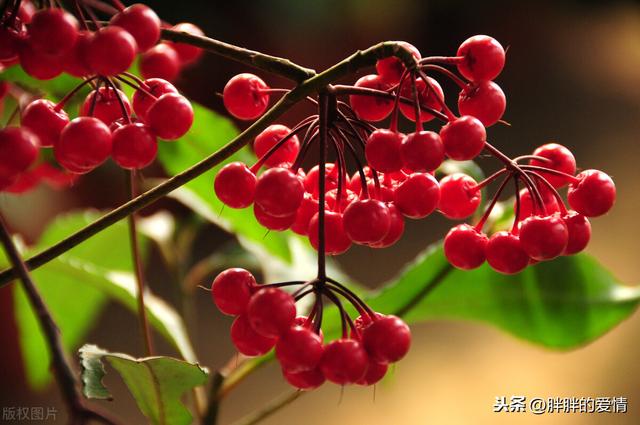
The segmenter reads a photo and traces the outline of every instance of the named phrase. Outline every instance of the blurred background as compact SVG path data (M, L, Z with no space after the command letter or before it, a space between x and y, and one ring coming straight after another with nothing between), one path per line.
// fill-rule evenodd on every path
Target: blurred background
M211 37L289 59L319 71L357 50L385 40L407 40L425 55L454 55L460 42L474 34L489 34L509 48L506 67L497 80L507 95L506 119L513 127L491 127L488 138L508 154L527 153L547 141L557 141L572 149L581 167L603 169L615 179L619 202L610 214L593 222L593 241L588 249L625 284L637 284L640 280L638 209L640 205L640 63L640 3L628 1L483 2L398 0L394 1L356 0L311 1L280 0L234 2L188 1L147 1L163 19L172 23L191 21ZM640 314L636 314L608 334L588 346L567 353L553 352L525 343L492 328L473 323L431 322L413 327L415 347L387 381L373 389L327 386L303 397L265 421L265 425L293 424L472 424L531 423L566 424L637 424L640 420L640 338ZM55 213L84 206L107 208L119 204L125 197L119 181L110 178L118 169L106 166L86 177L72 190L59 192L43 187L20 198L0 195L0 207L14 228L33 241ZM392 249L374 250L355 247L338 261L355 279L372 288L383 283L430 242L440 239L451 225L435 215L429 219L409 223L404 238ZM624 396L629 400L628 414L552 414L544 415L491 413L496 396L554 397ZM183 72L176 85L191 98L224 114L219 94L229 78L247 68L207 54L198 65ZM208 295L196 296L197 328L191 330L200 359L207 367L218 368L234 353L228 338L229 317L224 317L211 305ZM276 366L270 365L244 381L223 405L220 424L230 423L287 389ZM118 305L107 309L87 340L109 349L142 356L135 317ZM48 406L59 402L56 388L34 395L23 385L16 368L6 379L0 378L0 405ZM116 379L107 379L117 399L109 405L133 424L144 423L125 387ZM212 228L199 242L204 252L220 244L229 237ZM160 273L152 275L151 289L170 298L172 283ZM299 109L286 116L283 123L292 125L310 111ZM261 74L271 86L284 86L287 82ZM483 160L482 167L496 166L491 160ZM445 83L445 93L458 93ZM10 367L5 353L2 369ZM173 205L161 204L185 214Z

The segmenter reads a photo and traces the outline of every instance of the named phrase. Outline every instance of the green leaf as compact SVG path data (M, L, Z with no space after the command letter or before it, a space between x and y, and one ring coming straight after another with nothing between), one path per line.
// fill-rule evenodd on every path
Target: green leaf
M181 201L226 230L233 233L246 242L260 245L272 255L288 262L292 260L291 254L288 248L287 236L281 233L271 232L267 235L267 231L255 219L251 208L239 210L224 208L222 202L217 198L213 189L213 183L216 172L222 166L219 166L186 184L186 190L172 194ZM195 115L193 127L186 136L177 142L161 143L158 158L168 172L174 174L181 172L227 144L238 132L230 121L196 103L192 103ZM256 159L244 148L232 156L227 162L238 161L250 163Z
M125 354L107 352L94 345L85 345L79 350L81 359L83 391L87 398L111 399L111 395L102 382L105 372L103 360L116 370L122 378L135 399L140 409L153 424L170 425L190 424L193 418L190 413L180 400L185 392L206 382L208 371L197 364L167 357L152 357L137 359Z
M44 93L51 99L59 100L76 87L82 80L65 73L53 79L44 81L36 79L26 74L22 67L17 65L2 71L0 75L0 80L4 80L20 84L33 90ZM82 94L78 94L77 97L83 100ZM87 88L85 92L89 90Z

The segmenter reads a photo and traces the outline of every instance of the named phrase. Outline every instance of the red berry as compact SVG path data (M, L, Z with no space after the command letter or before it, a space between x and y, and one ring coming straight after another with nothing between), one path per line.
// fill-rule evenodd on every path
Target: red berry
M95 32L85 53L87 63L92 70L101 75L108 76L114 76L126 71L132 64L137 52L137 45L133 36L123 28L115 26L108 26L101 28Z
M388 369L388 364L381 363L370 361L368 365L367 370L364 376L355 383L359 385L368 386L373 385L380 381L385 375Z
M289 293L277 288L262 288L252 296L247 309L247 314L252 327L262 335L275 338L290 328L294 321L296 316L296 308L294 299Z
M362 341L367 352L372 360L381 363L391 363L396 362L405 356L409 349L411 342L411 333L406 323L396 316L390 315L375 319L372 324L366 327L362 333Z
M266 154L279 142L287 136L292 131L288 127L279 124L275 124L269 126L264 130L255 138L253 146L257 157L261 158ZM268 167L274 167L284 163L292 164L295 160L299 152L300 144L297 136L295 134L282 144L277 150L273 152L265 162Z
M487 261L492 268L497 271L504 274L515 274L525 269L529 263L530 258L523 248L519 238L515 235L505 231L500 231L490 237L486 249L486 257Z
M519 236L522 247L529 256L534 259L539 261L552 259L562 254L567 246L568 238L568 233L567 226L559 215L544 216L533 216L526 219L520 224Z
M254 204L254 215L259 223L263 226L270 230L279 231L283 231L288 229L292 226L295 221L296 217L295 213L289 216L279 217L275 217L265 212L263 208L259 204Z
M429 86L420 78L416 79L416 87L420 104L428 107L437 111L441 111L444 98L444 93L440 85L435 79L428 77ZM410 120L415 121L415 110L414 105L400 102L399 108L403 115ZM411 80L405 79L400 90L400 96L414 100L413 89ZM421 110L420 117L422 122L428 122L435 117L428 112Z
M115 121L125 116L120 101L123 103L127 114L130 114L131 108L128 98L122 91L114 89L110 87L100 87L98 91L94 90L89 93L82 105L80 111L80 116L92 116L101 120L107 125L111 125ZM91 107L95 104L93 112Z
M146 116L149 109L157 100L161 96L168 93L178 93L177 89L169 82L160 78L152 78L144 81L145 89L147 92L157 97L151 97L141 90L135 90L132 100L133 102L133 108L138 118L144 121L146 120Z
M440 191L437 180L431 174L423 173L413 173L395 189L395 203L399 210L407 217L416 219L425 217L433 212L439 203Z
M291 372L283 369L283 375L289 384L298 389L303 391L307 391L315 389L321 386L325 382L325 378L322 372L318 367L311 370L299 372Z
M259 356L267 353L273 348L277 340L276 338L266 337L256 332L250 324L246 314L242 314L235 319L231 327L231 338L234 345L238 350L238 351L246 356Z
M380 59L376 62L376 70L381 77L389 84L397 84L406 68L400 59L392 55L391 57ZM402 45L405 49L409 50L416 60L421 60L421 55L417 48L409 43L403 41L399 41L398 44Z
M352 109L360 119L368 121L380 121L386 118L392 111L394 104L393 99L386 99L379 96L361 95L349 95L349 101ZM356 81L355 86L361 88L366 88L385 91L389 88L389 84L378 75L373 74L364 76Z
M537 188L542 197L545 208L543 211L533 203L532 197L530 192L527 188L520 190L519 194L520 200L520 211L518 215L518 221L521 221L535 214L536 212L542 215L550 215L561 210L557 200L553 193L544 186L541 186ZM517 206L516 200L514 203L514 211L516 210Z
M243 73L235 76L227 83L223 91L223 102L228 112L235 117L242 120L251 120L256 118L263 114L267 107L269 102L269 94L262 91L270 89L263 80L253 74Z
M22 112L21 125L29 128L38 136L41 146L46 147L51 147L57 142L63 129L69 122L69 118L66 112L62 109L57 109L55 103L46 99L39 99L30 103Z
M486 258L485 252L488 241L487 236L468 224L459 224L451 229L446 236L444 240L444 252L450 264L460 269L467 270L475 269L483 264Z
M159 97L155 103L148 109L146 116L146 121L156 135L160 138L166 140L176 140L183 136L188 132L192 125L194 120L194 112L190 102L184 97L178 94L172 93L168 93Z
M78 22L71 14L66 12L62 9L54 8L39 10L33 17L29 30L30 43L34 50L38 52L50 55L62 55L71 49L76 42L78 34Z
M311 329L300 326L293 326L283 333L280 336L275 349L276 356L284 369L291 372L298 372L311 370L315 368L321 360L324 348L322 338Z
M115 162L123 168L130 169L141 169L152 163L156 156L158 148L157 143L157 139L149 127L141 123L132 123L121 126L113 132L112 139L112 156Z
M371 247L376 248L385 248L393 245L401 239L405 227L404 218L400 211L392 202L387 205L389 211L390 219L390 225L389 230L384 238L378 242L370 244Z
M343 189L340 199L339 204L337 197L338 193L337 189L332 189L326 193L325 198L325 208L328 210L343 213L348 206L355 201L358 200L358 196L352 191L347 189Z
M455 173L445 177L439 182L440 190L440 197L438 207L442 214L451 219L462 219L467 217L474 213L481 201L481 191L476 188L477 182L469 176L461 173Z
M311 193L314 198L317 199L319 195L319 166L316 165L308 172L304 180L304 187L307 192ZM325 167L325 192L332 190L337 188L338 176L338 167L332 163L328 163Z
M26 43L20 48L19 52L20 64L24 71L31 76L40 80L48 80L56 77L63 72L63 56L56 56L38 52L33 49L30 43Z
M402 141L400 152L403 163L403 167L414 172L429 172L438 168L444 160L445 156L444 146L440 137L437 133L430 131L421 131L408 134L406 138Z
M491 37L484 35L476 35L464 41L458 49L457 55L464 58L457 66L460 73L466 78L472 81L492 80L499 75L503 68L505 63L505 51L499 42Z
M600 216L608 212L612 207L615 201L616 195L616 189L613 181L608 175L600 171L591 169L583 171L576 176L578 182L571 182L567 195L567 199L571 207L579 213L588 217L593 217Z
M203 52L201 48L189 44L169 42L176 51L180 59L184 65L190 64L198 60ZM182 32L198 36L204 36L203 30L191 23L180 23L171 28L171 29L178 32Z
M330 211L325 211L325 252L329 255L338 255L347 251L350 247L352 243L345 232L344 227L342 214ZM311 219L309 223L308 236L311 244L317 251L319 248L319 215L317 212Z
M133 4L113 16L110 21L110 25L121 27L131 34L135 40L139 51L143 52L152 47L157 43L160 38L160 20L156 13L150 8L143 4Z
M533 152L533 155L540 156L549 159L545 161L533 159L530 162L531 165L548 168L568 174L572 176L576 173L576 162L574 157L570 150L560 144L554 143L550 143L539 147ZM564 187L569 182L570 178L568 177L540 171L538 173L556 188Z
M181 63L176 52L172 47L165 43L161 43L154 46L140 55L140 60L139 65L141 74L145 78L161 78L170 81L175 80L181 69Z
M19 174L31 166L36 160L38 156L40 144L37 134L26 127L6 127L0 130L0 180L11 180Z
M63 65L64 71L76 77L83 77L92 74L92 72L86 61L86 53L90 46L93 34L86 31L79 31L76 43L64 56Z
M254 173L243 162L234 162L224 166L217 174L214 181L214 189L217 197L226 205L232 208L245 208L253 203L255 194L257 179Z
M358 341L351 339L338 339L326 345L320 364L320 368L325 377L330 381L339 385L343 385L354 384L364 376L369 362L367 354L362 346Z
M591 237L591 226L589 220L584 216L574 211L569 211L561 218L563 219L568 231L568 240L567 245L562 255L573 255L585 249Z
M217 275L212 284L211 288L211 292L214 303L221 312L228 315L240 315L246 312L252 293L257 286L254 276L247 270L240 268L230 268Z
M388 208L383 202L373 199L365 199L352 202L345 210L343 216L343 226L348 237L354 242L360 244L370 244L379 242L385 237L389 230L391 225L391 216Z
M486 130L482 123L477 119L471 116L464 116L455 119L441 128L440 135L447 155L452 159L461 161L474 159L483 149L486 139Z
M277 167L268 170L259 177L256 185L255 202L263 208L265 212L274 217L282 217L294 215L301 203L304 196L304 187L298 176L289 169Z
M78 117L71 121L64 129L61 134L60 139L54 147L54 151L61 164L70 171L75 172L85 172L96 167L106 160L111 153L112 145L112 136L110 130L103 122L96 118L92 117Z
M502 118L506 108L506 100L504 92L497 84L492 81L480 81L471 83L461 90L458 100L459 114L472 116L480 120L485 127L489 127Z
M379 129L370 134L366 142L365 151L366 159L370 167L377 171L386 173L400 170L403 164L401 156L401 146L406 136L398 132L385 129Z
M13 27L2 25L0 25L0 61L4 62L7 61L12 61L16 59L22 43L27 37L27 34L22 24L16 21L16 25Z
M317 199L314 199L310 193L305 192L304 197L296 213L295 220L291 227L294 232L301 235L306 236L308 231L310 219L319 211L319 203Z

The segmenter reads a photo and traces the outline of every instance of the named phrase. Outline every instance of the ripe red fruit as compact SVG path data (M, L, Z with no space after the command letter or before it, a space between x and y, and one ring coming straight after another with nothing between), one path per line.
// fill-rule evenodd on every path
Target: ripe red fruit
M280 217L276 217L269 214L258 204L254 204L253 210L255 218L261 225L270 230L279 231L283 231L288 229L292 226L295 221L296 217L295 213L289 216Z
M382 240L389 231L391 223L391 216L388 208L383 202L373 199L366 199L353 201L345 210L343 216L343 223L346 235L354 242L360 244L365 244L376 243Z
M373 385L380 381L385 375L388 369L388 364L373 362L375 361L370 361L368 365L367 370L364 376L355 383L363 386L368 386Z
M56 77L62 73L63 69L63 56L56 56L38 52L33 49L30 43L26 43L19 49L19 61L22 68L29 75L40 80L48 80Z
M4 62L7 61L12 61L16 59L22 42L27 38L27 34L22 24L16 21L16 25L13 27L2 25L0 25L0 61Z
M183 136L188 132L192 125L194 120L194 113L190 102L184 97L178 94L172 93L166 93L158 98L154 104L148 109L145 120L158 137L165 140L176 140Z
M152 97L140 90L136 90L132 98L133 104L133 108L138 118L144 121L146 120L146 116L149 109L157 100L161 96L168 93L178 93L177 89L169 82L160 78L152 78L144 81L145 89L146 91L155 96L155 98Z
M395 203L399 210L407 217L416 219L425 217L433 212L438 204L440 195L440 191L437 180L431 174L423 173L413 173L395 189Z
M311 193L305 192L304 197L296 213L295 220L291 227L294 232L301 235L306 236L308 231L310 220L318 211L319 207L319 203L317 199L314 199Z
M92 72L85 60L86 52L90 45L93 34L87 31L80 31L78 34L77 40L75 44L64 56L63 65L64 71L76 77L83 77L92 74Z
M160 38L161 24L160 20L156 13L150 8L143 4L133 4L113 16L110 21L110 25L121 27L131 34L135 40L139 51L143 52L154 46Z
M57 142L63 129L69 122L69 118L66 112L62 109L56 109L56 104L50 100L44 99L39 99L32 102L23 110L21 118L21 125L29 128L38 136L41 146L46 147L51 147Z
M59 8L51 8L41 10L34 14L29 30L30 43L33 49L40 53L51 55L62 55L72 48L76 42L78 34L78 21L70 14Z
M343 213L348 206L355 201L358 200L358 196L355 193L348 189L344 189L343 188L339 203L337 198L338 192L336 188L326 192L325 199L325 209L333 211Z
M326 345L320 364L320 368L326 379L339 385L343 385L354 384L364 376L369 362L367 354L362 346L358 341L351 339L337 339Z
M157 139L149 127L142 123L130 123L122 126L113 131L112 138L112 156L115 162L124 169L141 169L151 164L156 157L158 148L157 143Z
M576 173L576 162L574 157L570 150L560 144L554 143L550 143L538 147L533 153L533 155L540 156L548 159L550 161L543 161L535 159L530 160L531 165L549 168L558 171L568 174L572 176ZM537 172L556 188L564 187L571 178L541 171Z
M161 78L170 81L175 80L181 69L181 63L176 52L172 47L165 43L160 43L149 49L140 55L140 60L139 65L141 74L145 78Z
M442 109L442 101L444 101L444 93L440 85L435 79L428 77L429 86L425 81L420 78L416 78L416 86L418 93L418 97L420 104L428 107L437 111ZM414 100L412 83L410 79L405 79L400 90L400 96ZM415 121L415 109L413 105L400 102L399 108L403 115L410 120ZM422 122L427 122L432 120L434 116L428 112L421 110L420 117Z
M86 51L86 61L89 67L98 74L106 76L114 76L126 71L132 64L137 52L137 45L135 39L129 32L122 28L117 26L109 26L101 28L95 32Z
M451 219L462 219L467 217L474 213L481 201L481 191L476 188L477 182L470 176L460 173L455 173L445 177L439 182L440 190L440 197L438 207L442 214Z
M256 118L263 114L267 107L269 102L269 94L262 91L270 89L263 80L253 74L243 73L235 76L229 80L223 91L223 102L228 112L235 117L242 120L251 120Z
M470 160L474 158L483 150L486 139L486 131L484 126L478 119L471 116L463 116L453 120L441 128L440 135L447 155L452 159L461 161L464 160Z
M409 328L405 322L396 316L390 315L377 318L362 331L362 340L365 348L371 360L380 363L390 363L397 362L406 355L409 350L411 342L411 333Z
M300 372L314 369L320 361L324 350L322 338L311 329L300 326L293 326L283 333L280 336L275 349L276 356L284 369L291 372Z
M530 191L526 188L519 191L520 203L520 211L518 215L518 222L537 213L543 215L543 211L538 207L534 207L534 205ZM546 216L561 211L557 200L553 193L544 186L539 186L538 188L545 206ZM516 201L514 201L514 211L517 209Z
M437 133L430 131L421 131L408 134L406 138L402 141L400 151L404 169L410 170L413 172L429 172L438 168L444 160L445 156L444 146L440 137Z
M253 145L255 153L258 158L262 158L272 148L290 133L291 129L283 125L277 124L269 126L256 137ZM298 154L300 146L299 140L297 136L293 135L276 150L269 157L265 162L268 167L274 167L284 163L292 164L295 160Z
M591 226L589 220L584 216L574 211L569 211L561 218L563 219L568 231L568 240L567 245L562 255L573 255L585 249L591 237Z
M40 144L38 137L34 132L25 127L6 127L0 130L0 170L0 180L11 180L20 173L24 171L34 163L38 156Z
M406 137L404 134L386 129L378 129L370 134L366 142L365 151L366 159L370 167L377 171L384 173L398 171L402 168L401 145Z
M298 389L303 391L307 391L315 389L321 386L325 382L325 378L322 372L318 367L311 370L299 372L291 372L283 369L282 374L289 384Z
M454 227L449 231L444 240L444 252L450 264L460 269L467 270L475 269L483 264L486 258L485 252L487 247L488 239L486 235L480 232L470 225L466 224L460 224Z
M296 308L294 299L289 293L277 288L262 288L252 296L247 309L247 314L252 327L257 332L262 335L269 337L277 337L291 327L296 317Z
M289 169L277 167L265 171L258 179L256 187L255 202L263 208L265 212L274 217L283 217L295 214L302 201L304 194L304 187L298 176Z
M325 211L325 253L328 255L338 255L347 251L350 247L352 243L346 234L344 229L343 218L342 214L331 211ZM319 215L317 212L311 219L309 223L308 236L311 244L317 251L319 248Z
M523 248L518 236L512 234L506 231L500 231L490 237L486 249L486 257L487 261L492 268L497 271L504 274L515 274L525 269L529 263L530 258Z
M211 293L214 303L223 314L232 315L240 315L246 312L253 291L258 288L254 276L248 271L241 268L230 268L217 275L212 284L211 289Z
M457 66L459 72L466 78L472 81L492 80L499 75L503 68L505 63L505 51L499 42L491 37L484 35L476 35L464 41L460 46L456 55L464 58Z
M379 96L359 95L349 95L349 101L352 109L360 119L368 121L380 121L386 118L392 112L394 103L392 99L386 99ZM355 86L361 88L366 88L385 91L389 88L389 84L378 75L373 74L364 76L356 81Z
M254 200L257 179L254 173L250 170L248 166L241 162L234 162L224 166L217 174L214 181L214 189L217 197L226 205L232 208L245 208L252 204Z
M482 81L471 83L461 90L458 100L458 107L460 115L467 115L472 116L480 120L485 127L489 127L502 118L506 108L506 98L504 93L500 87L492 81Z
M178 43L170 42L171 46L176 50L181 61L185 66L198 60L203 53L202 49L192 45L183 43ZM204 36L203 31L195 25L190 23L180 23L170 28L175 31L188 33L189 34L199 36Z
M390 219L390 225L389 230L384 238L378 242L369 245L373 248L385 248L391 246L399 241L404 231L405 226L404 221L404 217L400 211L392 202L387 205L389 211Z
M131 111L131 106L127 97L121 90L115 90L111 87L100 87L98 91L94 90L89 93L82 105L80 111L80 116L92 116L99 119L107 125L111 125L115 121L125 116L120 102L121 100L128 115ZM93 113L91 109L95 103Z
M615 201L616 195L616 190L613 180L606 174L597 170L590 169L582 172L577 175L577 182L571 182L567 195L567 199L571 207L579 213L589 217L593 217L600 216L608 212L612 207Z
M304 187L307 192L311 193L314 198L317 199L319 195L319 166L316 165L308 172L304 180ZM325 193L336 188L337 188L338 176L338 167L332 163L328 163L325 167Z
M242 314L235 319L231 327L231 338L234 345L238 350L238 351L246 356L258 356L263 355L270 351L274 346L277 340L276 338L266 337L256 332L250 324L246 314Z
M539 261L552 259L562 254L567 246L568 238L568 231L566 225L560 216L554 215L544 217L538 216L533 216L526 219L520 224L519 236L522 247L529 256L534 259Z
M70 171L75 172L85 172L96 167L106 160L110 156L112 145L112 136L110 130L103 122L96 118L92 117L78 117L71 121L63 130L60 136L60 140L54 146L54 153L64 167Z
M400 59L394 56L382 59L379 59L376 63L376 70L381 77L389 84L397 84L406 68ZM420 60L421 54L417 48L409 43L402 41L397 42L408 50L409 50L416 60Z

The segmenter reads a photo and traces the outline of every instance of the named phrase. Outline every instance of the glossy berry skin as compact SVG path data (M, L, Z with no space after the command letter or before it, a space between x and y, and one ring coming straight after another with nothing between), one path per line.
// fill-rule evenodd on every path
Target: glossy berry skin
M275 346L277 339L270 337L266 337L256 332L250 324L246 314L242 314L235 319L231 327L231 338L234 345L239 352L250 357L263 355L270 351Z
M445 177L439 182L440 190L440 197L438 207L442 214L451 219L462 219L467 217L474 213L481 201L481 191L476 188L477 182L470 176L460 173L455 173Z
M289 169L277 167L265 171L258 179L256 187L255 202L263 208L266 213L275 217L283 217L295 214L302 201L304 194L304 186L298 177Z
M34 132L27 128L23 127L6 127L0 130L0 180L11 179L31 166L36 160L38 156L40 144L38 137Z
M393 245L400 240L404 232L405 225L403 216L399 209L392 203L388 203L387 207L389 211L390 221L389 230L382 240L374 243L370 243L369 246L373 248L386 248Z
M32 47L30 43L24 43L19 50L19 61L22 68L26 73L35 78L41 80L48 80L56 77L63 72L63 56L58 56L50 55L35 51Z
M386 58L376 61L376 70L381 77L383 79L389 84L397 84L406 68L401 60L400 60L394 56ZM398 44L400 44L408 50L409 50L416 60L421 59L421 54L417 48L409 43L403 41L399 41Z
M193 63L199 59L203 52L202 49L192 45L183 43L176 43L170 42L171 46L176 50L181 61L185 66ZM172 30L180 32L185 32L192 35L200 36L204 36L203 31L195 25L190 23L180 23L171 28Z
M159 97L155 103L151 106L147 112L145 120L157 136L164 140L176 140L183 136L188 132L192 125L194 120L194 113L190 102L184 97L178 94L172 93L168 93Z
M277 288L264 288L257 291L251 298L247 310L247 314L252 327L257 332L262 335L269 337L277 337L290 328L294 321L296 316L296 308L294 299L289 293Z
M343 218L342 214L331 211L325 211L325 251L327 255L338 255L344 253L350 248L352 243L344 229ZM312 246L317 250L319 249L319 215L317 212L311 219L309 223L308 234L309 240Z
M325 208L329 210L344 213L345 209L352 203L357 200L358 200L358 196L352 191L347 189L342 191L339 202L337 198L338 192L336 188L326 192L325 199Z
M362 338L363 344L371 360L381 363L391 363L396 362L406 355L411 345L411 333L409 328L406 323L396 316L390 315L375 319L372 324L365 328L362 333Z
M168 81L174 81L179 74L181 69L181 63L176 52L172 47L165 43L160 43L149 49L140 55L140 60L139 65L141 74L145 79L154 78L161 78Z
M349 95L349 102L356 115L362 120L374 122L380 121L386 118L392 112L394 103L392 99L385 99L378 96L358 95ZM378 75L373 74L364 76L356 81L355 86L361 88L366 88L385 91L389 88L389 84Z
M107 125L111 125L115 121L123 117L123 112L119 98L122 102L128 115L131 111L131 106L127 97L122 91L114 89L110 87L100 87L99 91L94 90L89 93L82 105L80 111L80 116L92 116L101 120ZM94 99L97 95L92 115L91 108L94 103Z
M86 61L86 52L90 45L93 34L87 31L79 31L75 45L65 54L63 62L63 68L65 72L77 77L83 77L92 74L92 72Z
M483 149L486 139L486 130L482 123L477 119L471 116L463 116L447 123L441 130L440 134L447 156L452 159L461 161L474 159Z
M320 368L326 379L338 385L345 385L354 384L365 375L368 365L369 360L366 352L362 346L358 341L351 339L339 339L333 341L326 345L323 356L320 363Z
M413 172L430 172L438 168L445 159L445 155L444 146L440 137L437 133L430 131L421 131L408 134L406 138L402 141L400 151L404 169L410 170Z
M269 88L263 80L253 74L243 73L235 76L229 80L223 91L223 102L228 112L235 117L241 120L252 120L262 115L268 106L269 100L269 94L260 92Z
M540 261L553 259L563 253L568 243L568 231L565 223L560 216L555 214L550 216L533 216L526 219L520 224L519 236L521 245L530 258Z
M367 370L364 376L357 381L356 384L364 386L368 386L373 385L377 383L382 380L386 373L388 369L388 364L370 361L368 365Z
M500 87L492 81L478 81L480 82L471 83L460 92L458 100L458 107L460 115L468 115L477 118L486 127L493 125L501 119L506 109L506 98L504 93Z
M456 55L464 58L457 66L459 72L466 78L472 81L477 81L492 80L499 75L503 68L505 63L505 51L499 42L491 37L484 35L476 35L464 41L460 46Z
M253 146L257 157L262 158L279 142L287 136L292 131L288 127L279 124L275 124L268 127L255 138ZM269 167L274 167L284 163L292 164L295 160L298 154L300 146L298 136L294 135L288 139L275 151L266 159L265 164Z
M591 237L591 226L589 220L584 216L574 211L568 211L562 218L568 230L568 239L566 247L562 255L573 255L585 249Z
M246 270L241 268L230 268L217 275L212 284L211 289L212 299L219 310L224 314L233 316L243 314L246 312L252 293L257 287L254 276Z
M12 61L16 60L20 46L23 41L27 36L23 26L19 24L13 27L0 25L0 61L4 62L7 61Z
M366 159L370 167L377 171L384 173L398 171L402 168L403 163L401 155L401 146L405 138L404 134L386 129L378 129L371 133L366 142L365 151Z
M160 20L156 13L150 8L143 4L133 4L113 16L110 21L110 25L121 27L131 34L135 40L138 48L140 52L144 52L154 46L160 38L161 24Z
M425 217L433 212L438 205L440 194L438 183L432 175L427 173L415 173L411 175L395 189L395 203L399 210L407 217L417 219Z
M376 243L382 240L386 235L390 229L391 221L390 213L388 208L383 202L373 199L365 199L352 202L345 210L343 216L343 223L346 234L353 242L360 244L367 244Z
M50 55L62 55L72 48L76 42L78 34L78 22L72 14L65 12L63 9L53 8L41 10L34 14L29 30L30 44L38 52Z
M543 214L539 207L535 207L529 190L527 188L520 190L519 194L520 202L520 211L518 215L518 221L522 221L526 218L531 216L535 213ZM538 189L542 197L544 204L546 216L561 211L557 200L553 193L541 185ZM516 201L514 201L514 213L518 207Z
M570 150L560 144L554 143L550 143L539 147L533 152L533 155L540 156L548 159L550 161L545 161L534 159L530 160L531 165L549 168L558 171L568 174L572 176L576 173L576 161ZM569 183L570 178L563 176L541 171L536 171L556 188L562 187Z
M70 171L79 173L88 171L96 167L106 160L111 153L112 147L112 137L111 132L107 126L97 118L91 117L78 117L71 121L63 130L59 140L54 147L54 151L56 158L62 161L61 164Z
M282 373L288 383L299 390L308 391L315 389L321 386L326 380L320 368L317 367L311 370L299 372L291 372L283 369Z
M132 98L133 108L136 114L139 119L145 121L148 110L157 100L161 95L169 93L178 93L177 89L169 82L160 78L152 78L144 81L146 87L146 91L155 96L155 98L151 97L141 90L136 90Z
M307 192L311 193L314 198L317 199L319 195L319 166L316 165L308 172L304 180L304 187ZM330 163L325 165L325 191L327 192L337 188L338 176L338 169L334 163Z
M51 147L57 142L63 129L69 122L69 118L66 112L62 109L57 110L55 102L45 99L39 99L32 102L23 110L21 120L21 125L29 128L38 136L41 146L46 147Z
M444 252L450 264L457 268L464 270L472 270L482 265L485 261L486 257L485 253L488 241L487 236L477 230L471 225L464 223L454 227L449 231L444 240Z
M294 224L296 217L296 213L289 216L280 217L276 217L269 215L259 204L254 204L253 211L254 209L254 215L257 221L264 227L270 230L277 231L283 231L288 229Z
M142 123L130 123L117 128L112 134L112 157L119 166L126 169L141 169L146 167L152 163L156 157L158 148L156 137L148 126Z
M420 104L428 107L437 111L441 111L444 98L444 93L440 85L435 79L428 77L428 85L420 78L416 78L416 87ZM415 121L415 110L414 105L400 102L399 109L404 116L411 121ZM400 96L410 99L414 99L412 84L410 78L404 81L400 91ZM435 117L427 111L421 111L420 116L422 122L429 122Z
M137 45L135 39L129 32L122 28L117 26L109 26L101 28L95 32L85 53L88 66L96 73L106 76L114 76L127 70L132 64L136 56L137 50Z
M523 248L517 236L505 231L500 231L490 237L486 249L486 257L487 261L492 268L497 271L504 274L515 274L525 269L529 263L530 258Z
M607 213L612 207L615 202L616 194L616 190L613 180L606 174L597 170L590 169L582 172L576 176L578 180L570 184L567 196L568 203L575 211L588 217L596 217Z
M300 372L314 369L320 361L324 350L322 338L311 329L300 326L293 326L280 335L275 349L276 357L284 369L290 372Z
M234 162L224 166L217 174L214 181L214 189L217 197L226 205L232 208L245 208L251 205L254 200L257 179L254 173L250 170L248 166L241 162Z

